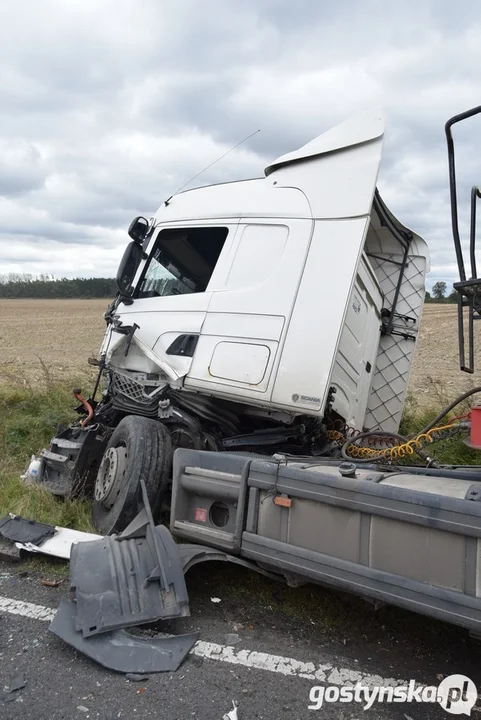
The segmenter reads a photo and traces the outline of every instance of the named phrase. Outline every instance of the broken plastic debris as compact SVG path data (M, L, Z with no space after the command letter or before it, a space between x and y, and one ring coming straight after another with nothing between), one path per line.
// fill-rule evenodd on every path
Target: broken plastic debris
M12 693L21 689L25 687L26 683L25 676L23 672L18 672L11 677L8 685L5 689L5 693Z
M81 542L86 542L100 539L102 536L96 534L79 531L61 527L55 527L55 534L46 540L39 546L31 542L22 543L16 543L17 549L25 550L29 552L45 554L68 560L70 556L72 545Z
M188 596L178 550L167 528L161 525L156 527L149 518L147 524L136 531L143 534L136 537L130 537L128 527L121 536L109 536L92 542L73 545L70 562L70 585L75 589L77 614L75 625L85 638L107 631L188 615ZM130 568L127 575L125 568Z
M127 673L125 677L131 682L136 682L147 681L149 678L149 676L135 673Z
M240 636L236 633L229 633L225 635L225 641L226 645L234 645L240 642Z
M70 561L70 585L75 591L75 603L68 602L64 597L50 626L51 631L70 645L105 667L121 672L138 674L171 671L175 671L189 653L197 640L199 633L177 636L148 638L132 635L121 629L157 620L189 615L188 598L182 565L178 548L168 530L162 525L155 527L144 481L141 478L143 509L120 535L73 545Z
M173 672L177 669L191 650L198 638L199 633L148 639L144 637L131 635L123 630L117 630L106 632L86 638L75 627L77 607L62 597L59 608L50 626L52 632L79 651L83 653L105 667L123 673L150 674L156 672Z
M54 526L26 519L16 515L11 515L0 519L0 536L7 540L17 543L23 543L27 542L40 543L49 537L53 536L55 531Z
M229 713L224 714L222 720L238 720L237 710L238 704L237 702L233 700L232 702L233 706L233 709L228 712Z
M216 604L221 602L221 599L216 597L212 597L211 600L212 603L216 603Z

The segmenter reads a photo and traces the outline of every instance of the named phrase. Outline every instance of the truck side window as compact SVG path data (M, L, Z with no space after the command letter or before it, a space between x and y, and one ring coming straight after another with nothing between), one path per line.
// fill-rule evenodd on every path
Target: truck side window
M139 298L155 297L202 292L206 289L228 234L228 227L202 227L200 228L183 228L167 229L160 231L139 283L135 296Z

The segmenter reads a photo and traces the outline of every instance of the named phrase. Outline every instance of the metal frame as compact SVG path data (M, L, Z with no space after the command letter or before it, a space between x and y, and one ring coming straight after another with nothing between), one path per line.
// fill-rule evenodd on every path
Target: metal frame
M454 288L458 293L458 336L460 363L460 370L472 374L474 370L474 320L481 318L481 279L477 275L475 251L476 227L476 200L481 197L480 191L475 185L471 190L471 214L469 255L470 253L471 278L467 280L459 230L457 189L454 142L452 134L452 127L456 124L481 113L481 106L477 106L469 110L452 117L445 123L445 132L447 140L452 231L460 281L454 284ZM468 308L468 349L469 359L466 365L466 342L464 328L464 307Z

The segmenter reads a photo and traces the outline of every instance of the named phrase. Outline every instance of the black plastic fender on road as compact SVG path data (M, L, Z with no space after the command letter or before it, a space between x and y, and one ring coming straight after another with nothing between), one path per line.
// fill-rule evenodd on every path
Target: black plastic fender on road
M150 638L133 635L121 629L103 633L86 639L75 629L76 609L75 604L62 597L59 608L50 626L52 632L67 643L106 668L123 673L142 673L173 672L178 668L190 651L199 637L199 632L178 636Z
M158 421L140 416L127 416L121 421L112 434L104 453L104 458L111 448L121 448L124 455L121 471L114 476L108 496L101 498L94 497L92 507L93 524L100 533L106 535L122 531L138 513L142 506L140 479L144 480L154 519L159 511L169 483L172 460L172 445L169 432L165 426ZM97 475L96 487L100 479Z

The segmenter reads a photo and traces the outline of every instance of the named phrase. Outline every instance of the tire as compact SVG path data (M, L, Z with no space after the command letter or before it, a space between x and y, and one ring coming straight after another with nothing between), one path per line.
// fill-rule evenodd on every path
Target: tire
M140 479L144 480L154 519L159 511L168 488L172 461L172 445L169 432L160 422L140 416L126 416L118 425L111 436L104 453L95 484L92 517L95 528L104 535L121 532L139 512L142 506L142 500Z

